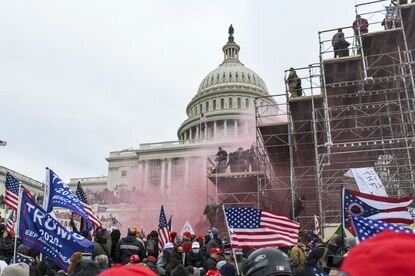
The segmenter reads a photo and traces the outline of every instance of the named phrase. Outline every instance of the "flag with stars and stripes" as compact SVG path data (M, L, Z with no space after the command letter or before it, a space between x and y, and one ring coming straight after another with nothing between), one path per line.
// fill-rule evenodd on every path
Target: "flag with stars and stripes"
M12 236L15 232L15 218L16 220L14 213L14 211L12 211L7 219L6 224L6 231L12 234Z
M5 204L12 209L17 211L18 207L18 201L19 189L20 185L19 181L8 172L7 172L6 176L5 189Z
M98 217L97 217L89 204L87 197L82 187L81 182L78 182L77 188L75 193L76 195L82 203L85 209L88 216L89 220L95 228L96 228L100 227L102 223L101 222Z
M258 209L252 208L225 208L226 219L230 234L231 244L233 248L252 248L275 247L292 246L298 243L298 235L300 226L299 223L291 220L286 217Z
M344 224L347 229L352 230L351 225L350 217L359 216L366 218L384 221L390 223L395 223L412 224L413 220L407 208L412 202L412 196L410 196L400 199L386 197L373 195L350 190L343 189L343 198Z
M165 214L163 205L161 208L159 220L158 233L159 237L158 240L158 244L159 252L161 252L163 250L164 246L167 242L171 242L170 233L170 232Z
M410 228L403 227L398 225L377 220L360 217L356 216L352 217L353 225L357 236L359 241L363 241L382 232L387 230L395 232L414 233Z
M121 229L123 227L121 223L114 217L111 217L112 225L113 226L117 228L117 229Z

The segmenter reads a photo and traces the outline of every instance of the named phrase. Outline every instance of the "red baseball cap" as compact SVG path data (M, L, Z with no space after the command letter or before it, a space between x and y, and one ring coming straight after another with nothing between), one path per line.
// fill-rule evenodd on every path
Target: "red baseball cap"
M222 254L222 252L219 248L215 247L214 247L209 250L209 254L214 253L218 254Z
M189 231L185 231L183 234L184 237L191 237L191 233Z
M203 240L204 238L205 237L198 235L200 236L197 236L196 240Z

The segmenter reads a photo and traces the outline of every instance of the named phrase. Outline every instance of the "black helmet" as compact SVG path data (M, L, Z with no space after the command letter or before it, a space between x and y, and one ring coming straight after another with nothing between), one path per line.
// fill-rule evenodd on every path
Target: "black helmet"
M251 253L248 258L246 263L245 276L259 276L282 275L293 275L292 267L291 266L291 262L288 256L280 250L275 248L261 248L263 249L258 249Z

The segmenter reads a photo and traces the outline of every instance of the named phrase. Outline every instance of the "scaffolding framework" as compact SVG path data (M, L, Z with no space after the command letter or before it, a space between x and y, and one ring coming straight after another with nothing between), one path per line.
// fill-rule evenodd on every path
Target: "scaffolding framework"
M301 68L295 68L303 87L303 96L296 98L289 98L289 87L286 85L285 101L281 101L283 95L274 95L278 108L286 111L286 123L278 125L262 124L264 116L261 110L268 108L257 102L257 142L263 149L263 166L274 172L267 181L269 186L280 191L284 196L277 197L281 213L290 212L307 229L313 229L313 215L319 215L322 226L341 222L341 187L358 189L353 179L344 175L350 168L373 167L382 181L390 198L412 194L415 190L415 147L414 117L415 111L414 69L415 36L414 32L415 4L399 5L387 8L393 10L393 22L385 30L380 24L385 16L386 1L375 1L355 5L356 14L368 19L370 31L366 33L354 32L351 27L344 27L345 37L353 40L350 56L334 58L331 38L338 28L319 32L320 52L320 62ZM303 196L304 210L295 212L298 201Z

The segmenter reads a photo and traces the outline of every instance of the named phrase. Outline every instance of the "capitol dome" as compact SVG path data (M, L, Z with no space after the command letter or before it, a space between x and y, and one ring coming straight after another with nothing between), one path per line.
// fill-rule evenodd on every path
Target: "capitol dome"
M239 56L240 46L234 42L234 30L231 24L229 28L229 33L228 42L223 46L224 60L218 67L209 73L202 81L196 94L187 106L186 111L188 119L183 122L178 131L178 136L180 140L194 140L214 138L218 136L218 129L222 129L220 136L227 136L238 135L249 130L246 120L253 120L254 104L254 99L259 97L265 97L269 94L265 83L259 75L239 61ZM263 98L262 101L272 103L272 99L268 98Z

